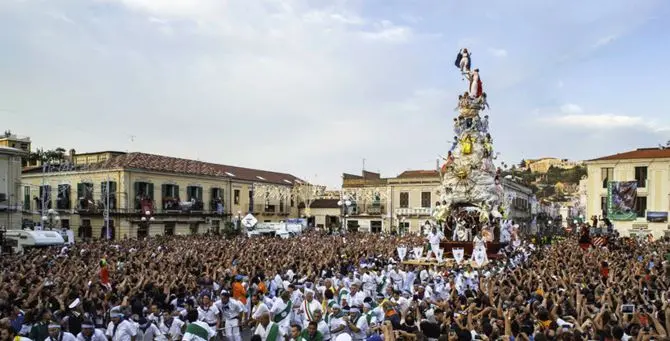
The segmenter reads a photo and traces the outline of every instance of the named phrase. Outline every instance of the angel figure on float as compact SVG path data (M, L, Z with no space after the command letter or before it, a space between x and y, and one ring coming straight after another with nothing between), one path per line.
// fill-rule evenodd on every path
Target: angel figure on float
M471 65L471 61L470 54L467 48L462 48L457 55L455 62L455 66L460 69L462 73L463 73L470 70Z
M453 152L458 145L459 142L458 137L459 136L454 136L454 141L453 139L452 145L449 151L449 152Z
M454 132L458 135L460 135L462 131L460 119L459 118L455 118L453 119L454 123Z
M464 155L468 155L472 153L473 145L474 142L472 136L468 134L460 141L461 145L461 154Z
M439 156L445 161L441 168L441 174L445 174L450 166L452 165L455 160L455 159L451 151L449 151L447 157Z
M490 107L487 100L487 94L484 92L482 92L480 96L479 96L475 99L474 103L479 110L483 110L490 109Z
M489 158L492 155L493 149L492 139L490 134L488 133L487 133L484 139L483 143L484 147L484 156L485 158Z
M479 124L479 130L484 133L486 133L488 132L489 124L489 117L488 115L484 115L484 117L480 119Z
M481 207L479 219L480 222L485 223L489 221L489 212L490 208L485 202L481 204Z
M482 227L482 236L484 240L484 241L488 243L493 241L494 237L493 228L493 226L487 224Z

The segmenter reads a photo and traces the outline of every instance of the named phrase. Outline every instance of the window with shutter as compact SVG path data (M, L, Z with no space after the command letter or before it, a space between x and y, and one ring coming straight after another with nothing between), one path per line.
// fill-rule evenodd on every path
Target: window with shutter
M23 207L24 210L30 210L31 208L31 190L30 186L24 186L24 190Z
M409 193L407 192L402 192L400 193L399 204L400 208L408 208L409 206Z

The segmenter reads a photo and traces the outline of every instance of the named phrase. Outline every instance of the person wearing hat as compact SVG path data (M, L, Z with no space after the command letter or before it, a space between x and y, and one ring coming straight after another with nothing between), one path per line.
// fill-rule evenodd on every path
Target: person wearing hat
M120 306L118 306L111 309L110 312L111 321L109 323L106 332L106 336L113 341L135 341L137 334L137 328L129 321L125 319Z
M93 322L86 320L81 325L81 332L76 335L77 341L107 341L107 338L104 333L100 330L96 329Z
M354 307L349 309L349 314L343 318L346 324L353 341L361 341L366 339L367 335L368 326L367 319L363 317L358 308Z
M242 316L246 311L246 308L244 304L235 298L231 298L231 293L225 290L221 292L220 300L216 302L216 306L221 312L221 316L225 322L224 327L225 335L228 341L241 341L241 336L239 327Z
M334 304L330 307L331 313L327 314L325 322L328 324L330 332L331 339L336 339L339 335L344 333L346 328L346 324L344 320L344 314L341 309L341 306L337 304Z
M61 329L61 325L56 322L51 322L48 326L48 331L49 337L44 341L77 341L74 335Z
M67 315L67 323L68 331L74 335L78 335L81 331L81 327L83 320L83 313L81 309L81 301L79 298L75 298L68 306Z

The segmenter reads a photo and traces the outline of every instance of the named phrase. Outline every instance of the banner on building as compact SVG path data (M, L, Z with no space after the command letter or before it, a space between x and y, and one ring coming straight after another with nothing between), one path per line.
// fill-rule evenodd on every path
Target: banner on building
M664 223L668 222L668 212L660 212L648 211L647 214L647 221L649 222L660 223Z
M637 217L637 213L635 207L637 196L637 181L613 181L608 183L608 190L607 205L608 219L616 221L626 221L635 220Z

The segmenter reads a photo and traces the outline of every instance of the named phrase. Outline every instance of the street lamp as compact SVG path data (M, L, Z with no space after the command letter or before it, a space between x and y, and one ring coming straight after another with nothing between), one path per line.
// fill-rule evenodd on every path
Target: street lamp
M238 211L237 214L236 221L235 225L237 230L240 230L241 228L241 216L242 212L240 211Z
M144 237L146 237L149 233L149 228L151 223L155 221L155 217L151 216L152 212L148 210L147 210L141 218L141 222L140 224L144 231L143 232ZM140 238L139 233L138 234L138 238Z
M48 228L50 230L57 226L61 219L57 211L53 209L48 209L41 218L43 225L44 228Z
M348 195L344 195L341 200L338 201L337 204L341 209L341 217L342 225L341 229L345 231L346 231L346 218L349 212L349 208L352 204L352 202L349 197Z

